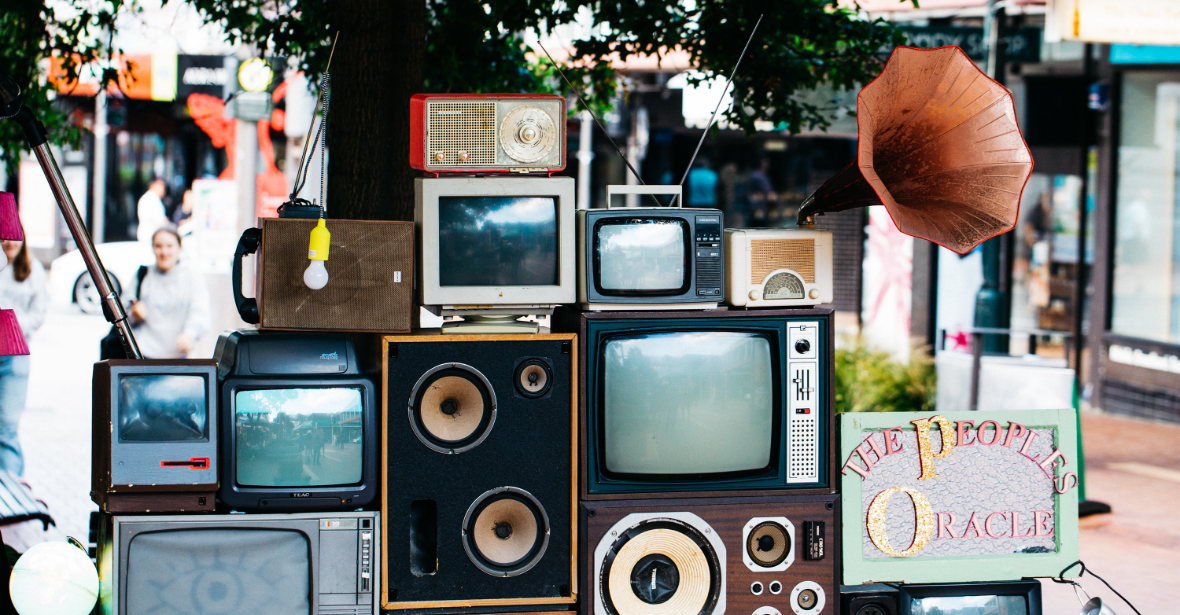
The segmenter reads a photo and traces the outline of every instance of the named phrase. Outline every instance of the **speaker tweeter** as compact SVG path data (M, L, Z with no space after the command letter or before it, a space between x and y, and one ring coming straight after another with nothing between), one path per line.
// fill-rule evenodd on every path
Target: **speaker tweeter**
M810 581L803 581L796 585L791 594L791 606L796 615L819 615L826 603L824 589L817 583Z
M743 540L744 546L743 561L750 570L756 572L785 571L795 560L795 534L794 525L785 517L757 517L749 520L743 528Z
M500 577L510 577L522 574L533 568L544 556L549 540L549 524L545 509L528 491L512 487L500 487L486 492L476 499L468 509L463 521L463 546L473 564L487 574Z
M478 369L462 363L445 363L430 369L420 377L410 393L408 413L411 426L418 439L431 450L446 454L458 454L475 448L488 436L495 422L497 409L495 393L489 381Z
M549 360L541 358L520 359L513 375L517 393L523 397L533 399L543 397L548 394L552 385L552 366Z

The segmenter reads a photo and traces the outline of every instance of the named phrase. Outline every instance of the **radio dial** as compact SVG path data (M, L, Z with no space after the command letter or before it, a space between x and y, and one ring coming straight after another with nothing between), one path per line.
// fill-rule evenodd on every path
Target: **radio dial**
M749 295L750 300L756 301L760 299L761 293L757 290L750 290Z
M812 288L809 292L809 298L814 300L819 299L820 295L820 291L817 289Z
M434 154L434 159L438 162L445 162L446 158L446 154L443 152L438 152Z
M500 126L500 136L501 146L505 154L518 162L529 163L538 161L546 157L557 146L558 128L553 117L540 107L526 105L513 108L505 114Z
M460 162L468 162L470 158L470 154L465 151L460 151L458 154L458 158Z

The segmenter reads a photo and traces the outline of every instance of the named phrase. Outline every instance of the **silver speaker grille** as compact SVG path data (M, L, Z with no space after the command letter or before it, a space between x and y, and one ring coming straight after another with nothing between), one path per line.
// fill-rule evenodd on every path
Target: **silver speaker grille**
M441 102L428 102L427 125L429 150L426 154L428 167L436 166L443 167L493 165L496 159L496 102ZM459 152L465 152L468 156L467 160L460 160ZM441 152L443 160L436 158Z

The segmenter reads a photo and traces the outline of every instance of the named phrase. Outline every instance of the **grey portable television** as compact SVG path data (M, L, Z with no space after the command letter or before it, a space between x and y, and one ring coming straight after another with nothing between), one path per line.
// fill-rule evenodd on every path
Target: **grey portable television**
M218 613L379 615L374 593L379 561L373 554L379 542L379 512L150 516L105 516L98 532L98 563L102 581L99 612L109 615L147 615L153 613Z

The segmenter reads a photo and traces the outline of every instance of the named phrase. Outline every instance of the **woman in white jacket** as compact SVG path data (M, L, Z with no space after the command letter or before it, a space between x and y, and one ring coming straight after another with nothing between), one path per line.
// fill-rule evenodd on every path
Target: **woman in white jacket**
M136 339L144 357L153 359L184 358L191 352L197 339L210 329L210 305L208 289L203 275L180 263L181 239L174 226L165 226L152 234L152 244L157 264L149 268L141 286L137 300L131 304L131 317Z
M0 308L13 309L27 343L44 322L48 303L45 271L40 262L31 258L24 241L4 240L2 244L8 265L0 272ZM30 361L30 356L0 356L0 468L16 475L22 475L24 462L18 436L19 419L26 406Z

